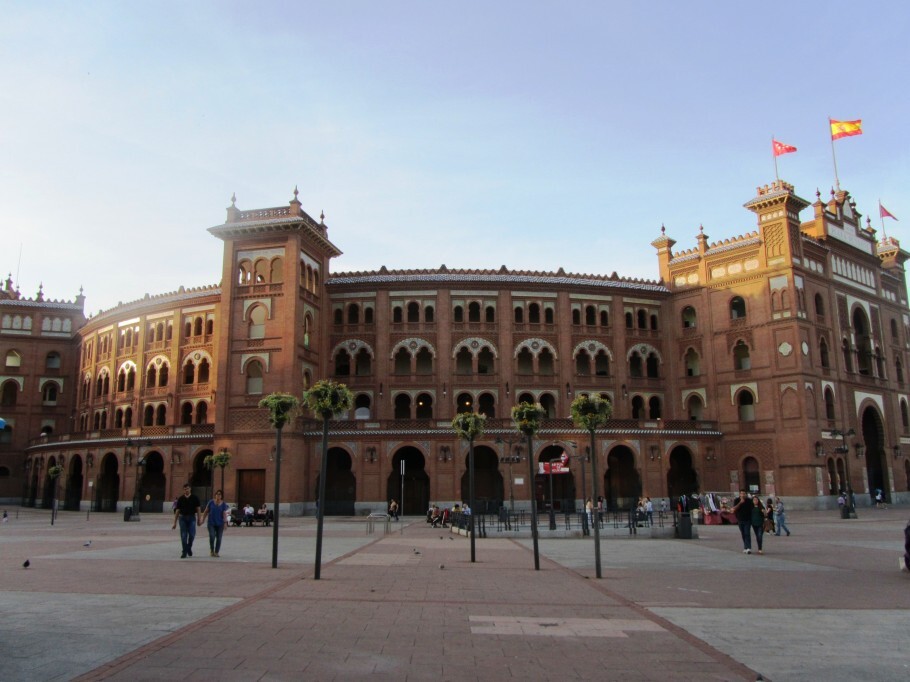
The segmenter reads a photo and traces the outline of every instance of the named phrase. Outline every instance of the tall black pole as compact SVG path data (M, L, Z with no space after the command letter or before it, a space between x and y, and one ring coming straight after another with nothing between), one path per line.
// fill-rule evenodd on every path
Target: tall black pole
M540 570L538 539L537 516L536 489L536 483L533 459L533 436L531 432L527 433L529 474L529 486L531 506L531 526L533 546L535 570Z
M275 475L274 498L274 517L272 547L272 568L277 568L278 552L279 508L280 480L281 456L281 441L283 424L276 427L276 460ZM238 499L238 505L240 504Z
M316 549L314 573L314 579L319 581L321 572L321 563L324 513L325 509L325 494L328 448L329 417L324 415L323 438L323 446L319 479L319 487L317 505L317 532Z
M592 506L598 498L598 486L597 459L595 447L595 432L592 428L590 431L591 439L591 457L592 479ZM594 528L595 558L596 578L602 578L599 524L596 508L592 515Z
M475 507L474 490L474 440L473 437L469 439L469 502L471 512L469 516L470 543L471 553L471 562L475 563L475 526L474 517L476 513Z

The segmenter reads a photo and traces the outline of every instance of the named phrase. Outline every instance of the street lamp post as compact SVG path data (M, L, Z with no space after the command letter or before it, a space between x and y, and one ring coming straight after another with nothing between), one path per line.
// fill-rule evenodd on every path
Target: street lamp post
M562 462L561 458L556 458L548 460L550 502L549 509L549 530L556 530L556 522L554 502L553 479L553 467L556 462Z
M846 479L846 487L847 485L845 504L846 514L843 518L850 518L851 513L854 518L858 518L855 507L854 496L850 480L849 467L850 462L848 457L849 449L847 445L847 437L856 435L855 429L851 428L846 431L836 429L831 431L831 436L842 438L842 445L834 450L844 456L844 468Z
M588 523L588 519L586 501L586 482L585 465L588 460L588 452L573 455L572 458L580 461L581 467L581 480L582 502L582 528L584 537L589 535L590 531ZM596 524L597 520L593 517L597 510L592 510L592 522ZM569 443L577 450L577 443L573 441ZM592 505L597 503L592 500Z
M506 463L509 467L509 486L510 514L514 514L514 482L512 469L512 465L521 462L521 445L516 445L513 451L513 443L520 442L512 439L507 439L497 438L496 443L501 445L506 443L507 447L507 454L499 458L500 463Z

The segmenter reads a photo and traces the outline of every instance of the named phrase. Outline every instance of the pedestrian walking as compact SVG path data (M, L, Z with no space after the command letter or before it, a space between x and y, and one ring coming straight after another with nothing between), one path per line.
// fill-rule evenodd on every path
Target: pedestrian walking
M752 497L753 507L751 514L751 522L752 530L755 535L759 554L763 554L763 537L765 524L767 521L766 511L759 497L756 495Z
M780 534L776 532L776 514L772 497L768 497L765 506L765 515L768 521L764 529L766 532Z
M905 544L905 553L900 562L902 572L903 571L910 571L910 522L909 520L904 530Z
M210 556L215 557L219 557L223 534L225 526L225 521L229 508L227 504L223 500L223 494L221 490L217 490L214 495L214 498L208 502L200 520L199 526L207 520L207 527L209 536L210 552Z
M193 493L189 484L184 484L183 489L183 494L177 499L172 529L176 528L179 521L182 550L181 558L192 557L192 547L196 531L196 527L201 521L200 499Z
M786 512L784 504L779 496L776 499L775 507L776 535L780 536L782 530L785 531L787 536L792 535L786 523Z
M748 497L744 489L739 491L739 500L734 506L732 510L736 518L741 533L743 544L743 553L747 554L751 554L751 530L753 503L752 499Z
M648 522L648 526L651 527L653 526L653 513L654 509L653 507L653 503L650 497L647 497L645 503L645 512L647 516Z
M399 513L398 515L399 506L396 500L394 498L390 500L388 509L388 513L391 518L395 521L399 521Z

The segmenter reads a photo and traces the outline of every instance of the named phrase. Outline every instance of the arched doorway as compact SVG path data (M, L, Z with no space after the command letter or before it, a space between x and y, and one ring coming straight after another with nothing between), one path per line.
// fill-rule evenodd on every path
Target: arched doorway
M66 480L66 487L64 505L64 509L70 511L78 511L80 507L83 482L83 463L80 455L76 455L71 458L69 473Z
M876 490L881 490L885 501L890 503L890 483L888 478L882 417L874 407L867 407L862 414L861 427L864 450L870 497L874 500Z
M609 453L607 459L607 469L604 475L604 492L606 508L611 510L628 509L634 506L641 495L642 487L640 474L635 465L635 456L632 450L626 446L616 446Z
M498 469L498 456L493 450L486 446L474 446L474 468L475 504L473 511L477 513L495 513L502 505L504 485L502 476ZM461 479L461 501L469 501L469 455L466 451L464 458L464 464L465 470Z
M397 451L392 460L392 469L387 480L387 501L394 498L400 502L400 513L411 515L424 514L429 507L430 481L429 477L425 470L425 459L423 454L416 448L412 446L404 446ZM402 499L402 461L404 465L404 494Z
M37 460L32 460L32 473L29 486L27 504L28 507L36 507L40 462Z
M328 450L325 495L325 505L323 513L327 516L352 516L355 512L356 488L356 479L352 471L352 461L350 456L343 448L333 447ZM318 499L318 495L321 473L316 479L316 491L314 498Z
M538 465L535 477L535 492L537 499L538 509L542 512L549 512L551 502L550 487L552 482L552 505L555 512L573 512L575 507L575 488L574 477L568 465L568 454L561 445L553 444L543 448L538 455Z
M192 471L189 482L193 493L197 495L200 499L206 501L212 499L214 491L212 486L217 485L219 489L223 489L221 480L214 481L213 470L207 466L205 462L206 458L213 454L212 449L202 449L193 456Z
M761 494L760 482L761 484L760 467L758 462L755 458L750 456L745 458L743 462L743 482L741 487L746 490L749 494Z
M699 492L698 474L693 466L692 452L686 446L676 446L669 454L669 468L666 476L667 480L667 494L673 504L683 496L688 496Z
M99 477L96 486L96 500L95 511L110 512L116 512L120 485L119 464L115 453L107 453L102 460Z
M144 455L145 464L141 471L140 486L140 497L139 508L140 512L153 512L158 513L163 512L166 488L166 477L164 473L164 461L162 456L158 451L153 451Z

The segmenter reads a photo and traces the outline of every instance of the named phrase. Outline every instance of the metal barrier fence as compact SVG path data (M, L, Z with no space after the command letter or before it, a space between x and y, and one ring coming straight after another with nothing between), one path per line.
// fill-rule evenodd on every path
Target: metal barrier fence
M366 522L366 535L372 535L375 531L375 525L377 521L382 522L384 535L387 535L391 533L391 518L388 514L375 512L368 515Z

